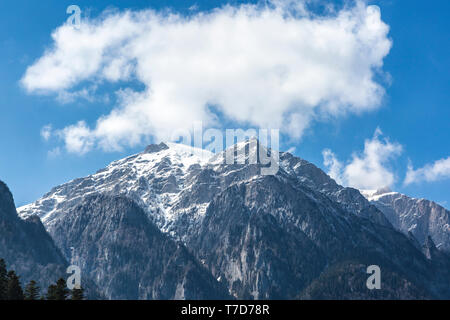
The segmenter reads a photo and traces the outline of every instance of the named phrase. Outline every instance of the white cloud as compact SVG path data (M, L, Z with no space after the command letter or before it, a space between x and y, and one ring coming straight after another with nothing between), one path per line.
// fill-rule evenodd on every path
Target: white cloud
M64 139L66 147L68 152L76 153L81 155L86 153L92 148L93 144L93 138L89 129L84 121L79 121L77 124L69 126L58 132L59 135Z
M56 158L61 155L61 149L60 147L56 147L51 150L49 150L47 154L49 158Z
M296 149L296 147L290 147L287 151L287 152L292 154L295 153Z
M93 86L83 88L79 90L70 91L62 90L58 91L56 99L59 103L65 104L72 103L78 100L84 100L90 102L100 101L107 102L109 97L106 95L100 96L96 94L97 85L91 85Z
M48 141L50 138L52 134L52 125L51 124L43 126L40 132L42 138L46 141Z
M79 30L65 24L52 32L53 46L28 69L20 82L29 93L62 95L71 98L84 94L86 89L97 83L136 80L143 84L144 90L137 92L130 87L120 92L121 101L110 113L98 119L93 128L81 123L61 130L68 151L85 152L96 146L109 151L135 145L150 136L166 140L176 129L190 129L195 121L201 120L206 125L212 125L216 117L207 106L212 105L226 117L235 121L263 127L281 128L282 132L299 139L312 120L321 115L337 116L350 112L362 112L378 107L384 94L384 88L374 80L375 74L381 72L384 57L390 52L391 42L388 38L389 27L382 22L379 8L357 0L355 5L319 18L307 10L304 1L275 1L270 4L232 6L228 5L208 12L193 12L188 16L150 10L105 13L95 20L85 20Z
M437 181L443 179L450 178L450 157L438 160L431 164L427 164L423 167L415 170L411 164L408 165L408 168L404 183L406 185L413 183L422 182L420 181L432 182Z
M190 11L197 11L199 8L197 4L195 4L191 6L187 9Z
M362 154L354 153L350 162L345 165L338 161L333 153L329 149L323 150L324 164L329 170L328 174L338 182L338 183L360 189L378 189L392 185L395 181L395 175L388 166L388 161L401 154L402 150L402 146L397 143L392 143L386 138L382 140L380 138L382 134L381 130L377 128L372 139L365 140L364 150Z
M341 162L337 159L334 153L329 149L324 149L322 153L324 160L324 164L328 169L328 175L334 179L339 184L344 184L344 181L342 181L342 170L343 166Z

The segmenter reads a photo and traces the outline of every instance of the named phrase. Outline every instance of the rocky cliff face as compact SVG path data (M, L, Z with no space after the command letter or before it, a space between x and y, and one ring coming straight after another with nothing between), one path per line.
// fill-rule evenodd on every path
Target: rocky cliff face
M25 218L37 214L41 219L49 232L53 235L53 229L65 219L68 212L81 203L84 197L95 194L122 195L136 202L146 213L149 218L164 232L175 229L174 225L187 214L191 222L195 223L204 212L207 203L203 203L205 197L202 195L188 203L179 202L179 196L182 191L187 191L195 180L195 176L201 166L213 155L209 152L195 149L193 154L190 148L182 145L162 143L158 145L150 145L144 152L113 162L107 167L92 175L74 180L54 188L42 198L31 204L18 208L21 216Z
M326 195L332 200L341 204L346 210L354 213L360 216L365 217L385 226L390 226L391 224L384 214L366 199L358 190L353 188L340 186L335 181L319 168L307 161L294 156L289 153L285 152L280 155L280 163L284 170L295 177L301 184Z
M343 210L341 206L326 197L307 188L301 188L275 177L268 176L251 182L238 183L220 193L209 206L198 234L193 235L189 245L201 260L206 262L214 276L218 277L228 285L232 294L238 298L275 299L293 299L297 297L314 298L383 298L390 299L434 297L443 297L449 294L448 288L437 288L442 281L448 281L448 276L442 268L439 275L432 272L434 263L429 261L404 235L392 229ZM375 293L365 288L365 268L373 264L380 266L386 281L382 291ZM437 259L448 265L448 256ZM344 287L338 282L347 277Z
M393 225L397 229L405 233L409 232L423 245L429 236L433 239L439 249L450 252L450 211L435 203L429 200L412 198L402 194L385 189L374 191L363 191L372 204L381 210Z
M67 262L37 216L33 216L24 220L20 219L17 214L12 195L6 184L0 181L0 257L5 260L9 269L13 269L21 278L22 285L33 279L38 282L41 288L46 288L50 283L54 282L61 276L66 277L65 273Z
M430 254L410 237L396 230L381 211L355 189L339 186L321 170L306 161L285 153L280 153L279 171L273 176L261 175L262 163L249 161L262 149L271 156L271 152L253 141L246 141L231 147L237 164L225 164L226 151L213 156L207 152L173 144L151 145L142 153L115 162L93 175L57 187L34 203L18 209L23 217L38 215L67 257L72 246L79 262L100 287L105 287L109 297L132 298L169 298L222 296L220 289L224 285L235 298L275 299L316 298L450 298L449 256L436 249L439 254ZM365 267L373 264L379 265L385 277L383 288L375 293L367 289ZM159 255L167 262L168 270L155 261ZM204 276L202 266L207 269L211 277ZM195 279L203 279L200 283L190 280L195 273ZM142 266L144 260L150 267Z
M208 270L197 261L181 243L177 243L167 235L162 233L147 217L143 210L131 200L122 196L90 195L82 200L80 204L74 207L60 223L56 224L52 230L55 241L62 247L66 249L65 254L71 257L72 263L79 266L84 274L96 280L97 285L106 297L110 299L223 299L229 297L226 289L211 276Z

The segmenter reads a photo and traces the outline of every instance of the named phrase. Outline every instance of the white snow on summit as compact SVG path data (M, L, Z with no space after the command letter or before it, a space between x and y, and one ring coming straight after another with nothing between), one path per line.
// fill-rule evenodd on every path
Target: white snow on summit
M51 228L55 221L64 216L66 208L90 194L99 193L125 195L139 203L163 230L167 223L173 220L176 213L171 211L171 207L178 199L179 192L188 186L184 185L187 172L190 166L197 164L201 166L205 165L214 154L208 151L184 145L173 143L164 143L159 150L155 144L156 151L139 153L113 162L103 169L92 175L74 180L54 188L40 199L30 204L17 208L18 213L23 219L33 215L38 215L47 228ZM199 209L200 214L205 210L204 206Z
M391 191L388 187L386 187L384 188L372 190L362 190L364 189L359 190L362 195L368 200L371 201L375 201L382 197L386 195L390 195L399 194L396 192Z

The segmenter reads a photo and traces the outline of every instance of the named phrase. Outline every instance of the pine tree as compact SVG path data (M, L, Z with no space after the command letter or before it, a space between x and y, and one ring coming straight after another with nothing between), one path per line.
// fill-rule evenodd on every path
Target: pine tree
M2 259L0 259L0 300L6 300L7 298L7 271L5 261Z
M10 300L23 300L24 298L23 291L21 287L19 278L13 270L10 270L7 275L8 279L7 288L7 299Z
M57 300L57 295L56 293L57 289L56 285L53 284L48 287L46 297L47 300Z
M84 300L84 290L81 286L80 289L75 289L75 287L72 291L72 295L71 299L74 300Z
M40 296L40 289L37 285L37 283L33 280L31 280L25 289L25 300L38 300Z
M70 293L69 289L67 288L66 281L62 278L61 278L57 281L56 285L50 285L47 292L47 300L67 300L68 297Z

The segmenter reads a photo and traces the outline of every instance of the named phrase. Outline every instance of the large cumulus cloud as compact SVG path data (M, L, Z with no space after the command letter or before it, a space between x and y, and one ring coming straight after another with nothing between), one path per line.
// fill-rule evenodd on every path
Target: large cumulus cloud
M193 122L201 120L206 126L217 125L218 114L236 123L269 128L279 128L291 138L298 139L314 119L339 116L351 112L357 113L378 108L385 89L374 79L381 71L383 60L390 50L389 27L382 21L379 8L359 1L352 6L319 17L305 9L301 2L290 1L298 6L286 5L283 1L256 5L224 6L208 12L199 12L187 15L153 10L108 12L95 19L83 21L79 31L66 24L52 32L53 45L27 70L20 82L29 93L77 97L77 92L88 92L105 82L141 83L140 91L131 85L117 93L118 98L111 111L97 120L96 124L90 127L81 119L58 131L69 151L82 153L98 147L108 151L141 143L143 138L154 136L158 139L168 139L176 129L191 128Z

